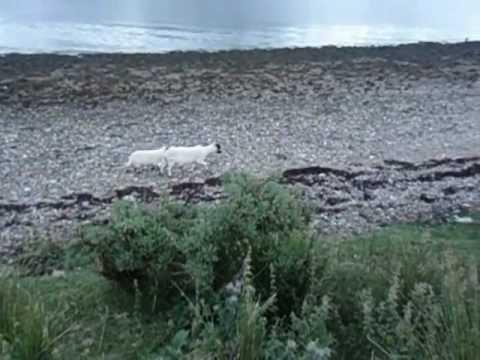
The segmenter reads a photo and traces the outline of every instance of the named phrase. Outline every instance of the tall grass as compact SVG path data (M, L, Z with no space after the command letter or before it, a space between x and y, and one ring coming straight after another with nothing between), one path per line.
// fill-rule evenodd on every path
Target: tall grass
M456 359L460 360L473 359L479 356L480 352L480 288L478 278L478 266L473 263L468 264L462 263L453 254L448 254L445 263L445 274L441 293L435 307L428 309L426 317L432 325L422 330L420 339L426 339L422 346L427 357L434 359Z
M22 360L44 360L53 358L53 352L58 341L70 330L64 326L63 319L59 319L55 313L47 312L43 304L34 300L31 294L21 288L12 280L1 281L0 296L0 329L1 355L7 358Z

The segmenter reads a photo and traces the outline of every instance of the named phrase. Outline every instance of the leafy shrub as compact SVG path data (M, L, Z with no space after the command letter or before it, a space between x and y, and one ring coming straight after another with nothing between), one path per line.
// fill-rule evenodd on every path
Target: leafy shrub
M333 339L327 329L326 323L329 316L330 309L329 298L324 296L320 304L306 300L302 306L300 314L291 313L291 320L287 325L282 327L277 324L271 329L271 333L265 345L265 359L271 359L291 360L296 359L313 359L326 360L331 358L335 355L332 350Z
M85 236L87 242L93 246L101 266L101 273L106 277L116 282L132 294L139 290L145 298L152 298L165 304L169 303L178 293L177 286L189 292L195 288L191 278L185 270L188 250L182 242L197 215L195 209L177 203L164 203L160 208L153 211L131 202L120 202L114 205L111 222L108 226L97 226L88 230Z
M226 177L225 189L228 196L223 202L212 206L195 206L171 202L164 202L159 209L149 210L133 203L120 203L115 206L110 224L93 228L88 239L95 249L104 275L132 292L134 280L138 282L139 291L151 298L172 305L181 292L191 295L195 293L207 298L222 288L239 274L248 247L252 247L252 264L253 280L260 297L266 299L272 291L271 286L272 271L277 274L278 308L281 314L288 316L292 310L299 309L307 290L308 282L311 241L308 232L308 212L285 187L268 180L257 180L246 175Z
M65 247L59 242L55 242L48 238L41 237L39 238L32 239L24 245L22 253L16 258L16 263L24 275L35 276L44 275L50 273L54 270L58 270L63 268L63 262L65 255Z
M248 247L252 248L252 268L254 285L261 299L267 299L274 289L271 288L272 271L276 272L277 284L277 307L280 315L289 316L294 309L299 310L308 286L311 239L308 232L309 214L307 208L299 202L294 194L283 186L271 180L257 180L243 173L226 179L225 190L228 196L226 200L208 212L200 232L196 234L195 239L201 239L201 243L211 244L216 250L216 259L213 271L215 275L213 287L217 289L229 282L239 271Z
M329 345L331 341L326 329L325 321L328 311L328 299L324 298L321 306L311 306L305 301L301 312L298 317L292 313L291 324L284 328L278 324L268 327L267 322L267 313L275 307L276 297L274 293L263 302L259 301L253 282L253 276L251 264L251 247L245 260L243 279L244 286L238 299L217 299L215 307L206 306L204 302L197 303L189 302L193 320L189 330L183 329L179 330L168 344L164 346L157 356L166 359L258 359L329 359L332 353Z
M15 264L20 271L21 275L28 276L38 276L51 274L55 270L72 270L77 267L82 267L86 266L92 262L92 255L90 250L80 241L65 242L61 241L56 241L48 237L43 236L29 239L23 246L22 252L15 258Z

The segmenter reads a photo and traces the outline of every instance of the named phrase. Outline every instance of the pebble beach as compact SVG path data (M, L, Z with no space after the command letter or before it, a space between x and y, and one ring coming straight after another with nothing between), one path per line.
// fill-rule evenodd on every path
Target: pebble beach
M466 166L473 169L463 177L443 177L424 185L434 196L427 209L405 198L405 191L415 193L415 187L392 190L387 197L402 200L391 220L415 219L415 211L432 214L442 207L449 211L480 205L480 41L454 44L423 43L397 46L341 48L336 47L212 52L178 52L163 54L105 54L74 56L50 55L6 55L0 58L0 230L3 249L12 249L35 230L61 231L83 221L81 213L89 220L108 210L111 204L97 204L87 199L108 197L117 190L134 187L160 193L179 183L204 181L230 171L245 170L257 176L317 166L333 169L378 169L394 162L416 166L441 159L453 159L441 164L442 171L459 171ZM149 167L134 171L123 166L132 150L158 148L162 146L207 144L212 142L221 144L223 152L208 157L209 167L174 168L172 178ZM340 211L331 213L333 217L344 217L347 224L331 226L330 232L337 233L341 227L360 231L365 228L365 216ZM68 199L87 193L86 203L76 202L73 216L68 217ZM463 188L448 198L442 191L450 185ZM322 215L322 228L328 233L331 217ZM386 201L380 196L376 205L364 205L366 213ZM405 168L394 168L397 177L405 177Z

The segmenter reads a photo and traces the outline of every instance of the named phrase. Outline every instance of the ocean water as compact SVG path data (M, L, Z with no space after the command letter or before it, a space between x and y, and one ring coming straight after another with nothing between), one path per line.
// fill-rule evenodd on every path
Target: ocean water
M426 41L452 42L468 40L480 40L480 1L476 0L355 0L245 0L239 1L225 0L10 0L0 0L0 53L32 53L51 52L68 53L103 52L163 52L175 50L203 50L207 51L229 49L296 47L334 45L385 45Z

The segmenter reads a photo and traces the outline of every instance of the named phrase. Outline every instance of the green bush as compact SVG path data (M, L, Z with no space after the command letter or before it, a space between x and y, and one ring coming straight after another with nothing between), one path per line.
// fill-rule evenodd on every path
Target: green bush
M48 275L57 270L72 270L78 267L84 267L89 265L92 261L92 255L90 250L80 241L74 241L66 243L62 241L55 241L48 237L43 236L36 238L30 238L23 246L22 251L15 260L15 264L20 272L22 276L35 276Z
M243 175L226 178L225 189L228 197L220 203L212 206L194 206L172 202L165 202L157 209L152 210L133 203L119 203L114 207L112 219L107 226L98 226L90 229L87 239L93 245L104 275L132 292L135 280L140 292L160 304L168 306L175 304L181 293L208 298L228 284L239 272L248 247L252 247L252 268L254 283L261 298L268 298L272 291L271 286L272 271L277 274L278 308L283 315L289 316L292 310L299 309L307 290L308 283L311 240L308 231L308 212L286 188L272 181L260 181Z
M253 282L251 247L244 262L245 270L243 276L244 286L238 299L224 301L218 298L215 307L207 306L202 300L198 303L190 302L190 307L192 314L192 321L190 329L181 329L172 338L157 354L157 358L172 359L290 359L330 359L332 354L330 347L331 339L327 331L325 321L328 315L329 306L327 297L323 299L321 306L311 305L305 300L301 312L298 316L292 313L291 320L287 326L281 326L280 321L272 326L267 325L267 314L275 305L277 299L274 293L263 302L259 300Z
M114 205L111 222L106 226L98 226L88 229L85 238L97 254L102 274L109 279L114 281L132 294L138 291L146 298L152 299L160 305L168 305L172 299L179 295L177 287L189 292L194 290L194 283L185 268L188 261L188 248L184 240L197 215L196 209L175 203L164 203L159 209L151 210L137 204L129 202L120 202Z
M239 271L248 247L252 248L252 268L254 285L261 299L267 299L274 289L271 288L272 270L276 275L277 307L281 316L289 316L291 311L298 311L307 291L310 261L311 238L308 232L309 214L305 206L299 202L294 194L283 186L271 180L258 180L242 174L226 179L225 189L228 199L209 211L195 237L201 243L208 244L216 249L216 260L213 265L214 279L213 288L218 289L230 281Z

